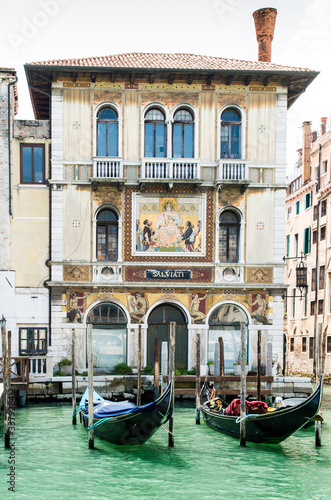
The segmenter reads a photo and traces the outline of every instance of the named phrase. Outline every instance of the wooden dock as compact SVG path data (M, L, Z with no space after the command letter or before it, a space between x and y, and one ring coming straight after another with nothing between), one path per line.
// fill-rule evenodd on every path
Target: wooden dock
M216 394L227 396L235 396L240 395L240 387L241 377L233 375L213 376L201 377L200 390L205 380L208 382L219 383L220 388L215 390ZM175 396L195 395L196 391L196 375L183 375L174 377L175 389ZM246 381L247 387L246 392L247 396L257 396L258 392L258 385L257 376L247 376ZM260 376L261 384L271 384L273 381L273 376ZM272 396L272 390L268 388L261 388L260 394L263 396ZM168 376L163 376L163 382L168 383ZM237 387L233 388L229 388L230 382L232 386L236 382Z

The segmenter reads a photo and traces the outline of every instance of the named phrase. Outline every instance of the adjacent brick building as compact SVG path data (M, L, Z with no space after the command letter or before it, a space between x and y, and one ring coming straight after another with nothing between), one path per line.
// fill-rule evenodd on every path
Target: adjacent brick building
M315 348L316 338L320 332L324 333L326 347L325 373L330 374L331 370L331 334L329 326L331 318L330 257L330 225L331 195L330 172L331 150L331 133L325 116L321 121L319 132L311 130L311 122L304 122L302 126L303 138L298 161L294 172L289 179L286 201L287 218L286 229L287 261L285 272L285 281L289 286L288 290L287 309L285 317L285 329L287 349L287 370L291 372L306 373L312 373L314 368ZM299 299L300 293L296 290L295 275L296 267L302 258L308 270L308 287L303 292L303 299Z

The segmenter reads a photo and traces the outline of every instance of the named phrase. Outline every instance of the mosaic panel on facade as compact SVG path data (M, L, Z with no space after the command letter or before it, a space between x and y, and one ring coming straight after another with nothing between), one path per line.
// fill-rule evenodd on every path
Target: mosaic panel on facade
M125 261L154 261L181 262L189 260L193 262L200 261L211 261L213 253L213 191L207 189L200 193L195 195L192 188L175 188L170 195L165 188L159 187L155 188L151 187L142 195L129 187L125 192L125 229L126 241L124 251Z

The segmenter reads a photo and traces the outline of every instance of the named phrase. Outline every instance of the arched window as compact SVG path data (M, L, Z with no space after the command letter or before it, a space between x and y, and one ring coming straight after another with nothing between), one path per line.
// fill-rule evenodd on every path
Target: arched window
M164 113L160 110L156 108L153 108L146 112L145 119L145 157L157 157L157 158L166 156L166 134L165 117Z
M117 261L118 255L118 220L117 216L113 210L109 209L105 209L100 211L97 217L97 261Z
M176 322L176 335L175 358L175 365L177 369L187 369L188 363L188 339L187 320L182 310L176 306L171 304L161 304L152 311L148 319L147 344L147 365L153 365L154 361L154 344L155 338L159 338L160 346L162 346L162 342L169 342L170 338L170 322Z
M97 156L108 157L118 157L118 117L116 112L113 108L109 107L103 107L99 112L97 116Z
M228 108L222 113L221 118L221 158L236 159L241 158L241 115L239 111L234 108Z
M238 262L239 258L239 249L240 227L240 219L238 214L231 210L226 210L222 212L220 217L219 236L219 258L220 262Z
M98 305L91 310L87 318L87 323L92 323L93 327L93 372L98 375L111 373L117 364L127 362L127 319L122 309L115 304L107 302Z
M238 362L240 358L241 337L240 324L244 323L246 327L246 363L248 360L248 323L249 325L247 314L237 305L232 303L228 303L220 306L213 311L209 319L208 344L208 361L214 360L215 344L221 336L223 339L225 368L228 372L234 372L234 363Z
M191 112L185 109L181 109L176 112L174 116L173 133L173 158L194 158L194 120L193 116Z

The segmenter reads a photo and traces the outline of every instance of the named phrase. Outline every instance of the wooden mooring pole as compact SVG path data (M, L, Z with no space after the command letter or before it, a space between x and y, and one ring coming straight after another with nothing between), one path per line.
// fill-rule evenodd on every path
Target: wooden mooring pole
M138 330L138 363L137 384L137 406L141 406L141 370L142 354L141 350L142 350L141 327L141 325L139 325Z
M257 400L260 401L261 399L261 331L260 329L257 333Z
M7 339L7 335L5 323L5 319L2 315L1 335L2 333L2 360L3 382L3 397L4 419L4 442L5 448L10 448L10 439L9 416L9 381L8 372L10 374L10 369L8 369L10 365L10 358L8 361Z
M200 359L201 353L200 339L200 335L201 334L197 333L196 340L196 424L200 426L200 363L201 363Z
M72 424L75 425L77 424L76 411L76 356L75 352L76 336L76 330L74 327L72 330Z
M323 357L322 354L322 323L318 323L317 334L315 338L316 342L316 384L318 384L322 374ZM318 448L322 445L321 440L321 431L322 425L321 421L315 421L315 444Z
M240 409L241 407L240 416L240 446L246 446L246 327L245 323L241 322L240 326L241 336L241 402Z
M166 382L164 380L164 376L165 378L168 374L168 343L166 342L162 342L161 349L161 392L162 394L165 390L167 386Z
M89 428L93 426L93 360L92 337L92 324L88 324L88 366L88 426ZM94 428L88 430L88 440L89 448L92 449L94 448Z
M173 448L174 444L174 400L175 402L174 393L174 382L175 360L175 338L176 322L170 322L170 331L169 354L169 379L173 384L172 398L171 405L171 415L169 421L169 435L168 446Z
M220 345L218 341L214 343L214 375L215 377L219 377L220 375ZM220 388L220 384L219 380L218 380L214 382L214 385L215 391L219 389Z
M159 381L160 361L160 340L157 336L154 340L154 383L153 387L154 393L154 400L156 400L159 396Z

